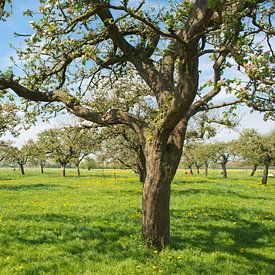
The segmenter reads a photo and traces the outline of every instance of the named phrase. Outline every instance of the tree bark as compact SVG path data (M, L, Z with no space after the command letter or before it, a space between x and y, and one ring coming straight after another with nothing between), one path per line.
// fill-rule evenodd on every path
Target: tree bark
M222 170L223 176L223 178L227 179L227 174L226 163L222 163L221 166L222 164L222 169L223 171Z
M257 169L257 164L254 164L252 170L252 171L250 176L254 176L255 173Z
M65 170L65 164L61 164L61 168L60 175L63 177L67 176L66 175Z
M147 172L146 171L146 159L144 154L141 148L138 152L138 156L139 162L137 167L137 171L139 175L139 181L140 183L144 183L145 181Z
M41 170L41 174L44 174L44 165L41 164L40 166Z
M22 175L25 175L24 169L24 165L20 164L19 163L20 169L20 171Z
M140 183L144 183L146 178L146 170L138 168L140 169L138 169L139 171L138 170L139 177L139 181Z
M264 166L263 174L262 179L262 184L265 185L267 184L268 177L269 163L265 163Z
M77 175L79 178L81 174L80 173L80 164L78 164L80 163L76 164L77 168Z
M169 149L165 148L157 148L153 146L148 146L151 147L147 150L146 159L146 166L147 174L143 188L142 203L143 220L142 229L143 235L146 243L149 247L152 246L156 247L159 251L170 243L170 213L169 209L170 199L170 186L177 169L180 159L181 153L169 152Z

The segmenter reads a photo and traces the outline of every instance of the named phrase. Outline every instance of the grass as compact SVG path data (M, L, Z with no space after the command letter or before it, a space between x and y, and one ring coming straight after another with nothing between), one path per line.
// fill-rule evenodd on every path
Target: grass
M172 186L171 203L171 246L160 253L143 247L141 236L141 197L142 187L133 173L128 171L83 171L82 177L76 178L74 170L68 170L68 175L65 179L58 176L58 171L46 169L46 173L42 176L36 169L26 169L26 176L20 176L18 172L0 168L0 274L152 274L275 274L274 225L274 215L275 209L274 198L275 180L270 178L267 188L260 185L260 176L249 177L247 172L229 171L229 180L223 180L218 171L211 171L208 178L202 175L184 175L183 171L179 171Z

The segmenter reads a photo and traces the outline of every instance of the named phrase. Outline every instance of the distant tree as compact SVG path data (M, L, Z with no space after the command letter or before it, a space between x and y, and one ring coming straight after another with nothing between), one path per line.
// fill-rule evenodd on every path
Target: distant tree
M71 162L75 164L77 168L77 173L80 177L80 165L81 161L95 150L95 146L96 140L91 133L92 130L76 126L62 126L62 127L50 129L42 132L38 135L38 141L41 147L47 151L50 158L60 164L61 168L61 176L65 176L65 168L67 164Z
M62 128L55 128L47 130L46 130L40 133L39 133L38 137L39 143L40 143L47 149L48 155L51 159L58 163L61 167L61 171L60 173L63 177L66 175L65 170L66 166L74 157L75 156L73 148L73 142L75 142L75 140L68 133L68 132L62 130Z
M267 183L269 166L275 161L275 131L271 132L270 134L264 135L259 134L256 130L252 129L247 129L249 130L244 131L240 137L237 148L238 148L238 153L247 161L253 165L253 169L251 174L253 177L255 170L256 172L257 165L264 165L264 168L262 180L262 184L266 185Z
M71 162L75 164L77 168L77 175L80 176L80 163L91 154L95 152L98 146L99 139L98 138L92 130L93 129L83 128L79 126L67 126L63 128L63 131L66 132L66 136L67 136L71 138L71 145L73 157L71 161Z
M213 154L211 150L211 145L209 144L201 143L197 143L195 144L194 153L194 162L198 170L201 166L204 166L205 168L205 176L208 176L208 172L209 164L211 163ZM196 164L197 162L197 166Z
M29 156L28 148L27 147L23 145L24 146L20 149L16 147L9 145L11 146L7 146L5 150L5 160L9 163L14 164L18 164L20 168L20 171L22 175L25 175L24 166L27 163Z
M195 144L193 143L189 143L184 146L184 151L183 155L182 162L186 168L188 168L191 175L193 175L193 170L192 168L195 163L194 156L194 150Z
M96 160L90 157L87 157L82 164L81 163L82 168L88 169L89 170L97 168L97 164Z
M212 159L216 163L221 165L222 169L223 178L228 178L226 166L228 161L237 154L234 152L235 147L233 142L214 142L216 143L212 143L209 147L211 151Z
M42 174L44 173L44 168L46 164L47 156L47 151L48 151L44 144L38 139L36 142L32 140L29 140L25 145L29 153L29 161L32 165L37 166L39 166Z
M117 163L123 166L132 170L139 175L139 182L144 183L146 176L146 162L145 157L143 153L142 146L137 136L131 131L125 127L120 125L115 127L108 127L101 130L100 134L101 138L101 144L99 152L99 160L108 162L113 163Z

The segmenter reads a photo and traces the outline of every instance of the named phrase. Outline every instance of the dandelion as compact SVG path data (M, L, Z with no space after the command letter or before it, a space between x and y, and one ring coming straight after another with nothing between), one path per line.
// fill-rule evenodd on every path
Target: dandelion
M241 248L239 249L240 253L245 253L245 248Z

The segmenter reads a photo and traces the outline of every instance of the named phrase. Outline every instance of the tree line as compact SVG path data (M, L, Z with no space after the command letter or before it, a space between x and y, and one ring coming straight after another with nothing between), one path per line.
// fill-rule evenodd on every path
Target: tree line
M61 176L65 176L65 169L68 164L73 164L77 169L77 175L80 176L80 163L85 160L87 168L96 167L96 163L103 165L116 164L121 167L128 168L132 170L139 175L139 181L143 184L146 176L146 170L144 158L142 154L141 146L135 136L129 131L122 127L98 129L93 127L89 128L81 126L67 126L63 127L58 127L43 131L39 133L36 141L30 140L23 145L21 149L14 147L11 143L2 141L0 144L1 150L0 157L0 161L5 161L6 164L17 164L20 168L21 174L24 175L24 165L27 163L34 166L39 166L42 174L47 161L53 161L61 167ZM189 137L184 147L184 153L181 162L189 171L192 176L194 167L199 175L200 169L204 166L205 176L208 176L208 169L211 164L217 164L221 166L223 178L228 178L227 165L229 161L245 162L253 167L250 175L253 176L259 165L264 167L262 179L262 184L267 185L269 167L275 164L275 131L264 135L259 133L253 129L245 129L238 139L228 142L205 142L201 133L195 132L194 128L189 133ZM216 128L208 126L208 130L214 136L213 130ZM201 132L206 130L201 128ZM96 162L91 157L96 158Z
M267 134L261 134L253 129L247 129L240 135L239 139L228 142L217 142L211 143L193 142L187 143L185 147L182 161L186 168L190 169L190 174L193 174L194 166L198 174L201 167L204 167L206 177L208 173L209 164L214 163L220 165L222 170L223 178L228 178L227 165L229 161L245 162L252 166L251 177L255 174L258 166L263 166L264 168L262 178L262 184L267 185L269 167L275 164L275 130Z

